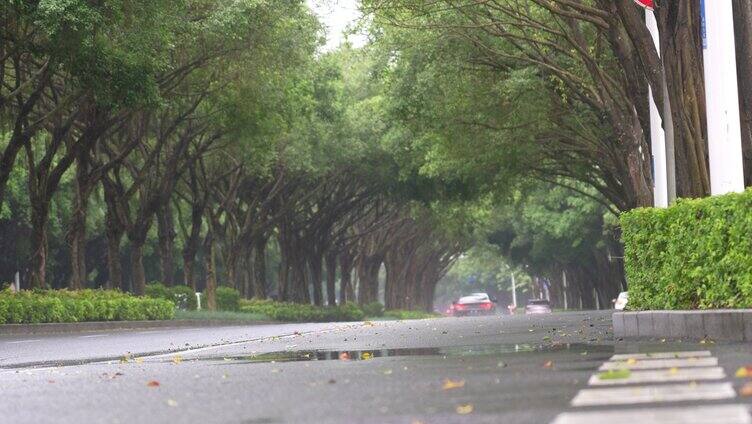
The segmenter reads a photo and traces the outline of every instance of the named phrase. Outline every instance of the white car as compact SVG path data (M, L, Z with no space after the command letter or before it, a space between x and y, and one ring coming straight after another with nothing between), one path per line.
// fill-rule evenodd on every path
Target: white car
M618 296L618 298L613 301L614 305L614 309L622 311L626 308L628 301L628 292L624 291L626 292L621 292Z

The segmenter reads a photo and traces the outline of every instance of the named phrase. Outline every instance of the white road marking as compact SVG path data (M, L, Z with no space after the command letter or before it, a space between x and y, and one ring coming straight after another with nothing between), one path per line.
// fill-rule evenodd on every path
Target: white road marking
M7 344L13 344L30 343L42 341L42 339L30 339L28 340L23 340L7 342Z
M712 352L706 351L680 351L678 352L670 352L648 353L620 354L613 355L610 359L612 361L621 361L630 359L634 359L638 360L643 359L670 359L689 358L710 357Z
M92 338L105 337L109 335L107 334L93 334L95 335L90 335L80 336L77 338Z
M684 368L636 371L632 371L628 377L615 379L602 379L597 375L590 376L589 385L597 386L634 384L690 381L709 380L718 380L726 377L725 373L721 367L706 367L704 368Z
M711 357L704 357L700 358L690 357L692 358L670 359L653 359L637 360L631 363L627 361L610 361L603 364L599 369L602 371L618 369L628 369L632 370L645 369L678 368L718 366L718 362L717 358Z
M587 389L582 389L572 401L572 406L628 405L650 403L686 401L731 399L737 396L731 383L701 383L696 384L654 385L648 386Z
M553 424L602 424L606 421L610 424L715 424L719 423L730 424L752 424L748 408L742 405L713 405L709 406L700 406L676 408L663 408L576 412L560 414Z

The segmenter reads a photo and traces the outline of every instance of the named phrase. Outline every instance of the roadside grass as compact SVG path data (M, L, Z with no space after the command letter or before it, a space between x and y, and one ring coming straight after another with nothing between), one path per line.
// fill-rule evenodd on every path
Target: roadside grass
M207 320L230 321L275 321L267 316L262 314L245 312L225 311L192 310L191 310L176 310L174 319L181 320Z

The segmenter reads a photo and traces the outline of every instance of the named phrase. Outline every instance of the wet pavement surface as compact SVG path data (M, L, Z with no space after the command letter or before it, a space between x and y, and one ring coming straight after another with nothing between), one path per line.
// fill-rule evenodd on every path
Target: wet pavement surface
M752 361L749 345L729 345L614 342L611 333L610 312L582 312L532 316L503 316L332 324L312 324L166 330L147 332L124 331L111 333L0 339L0 416L3 422L24 423L301 423L549 423L566 410L599 367L616 353L710 350L731 377L738 366ZM738 390L744 382L732 380Z

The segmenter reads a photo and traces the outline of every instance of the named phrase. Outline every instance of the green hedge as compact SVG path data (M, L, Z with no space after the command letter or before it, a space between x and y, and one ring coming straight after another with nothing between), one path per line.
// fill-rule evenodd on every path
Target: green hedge
M621 220L625 250L625 268L629 289L629 309L641 310L652 309L682 309L745 308L752 307L752 189L744 193L689 200L681 200L667 209L637 209L622 215Z
M240 294L238 290L228 287L223 286L219 286L216 290L216 299L217 309L223 311L238 311L240 308Z
M174 315L174 304L168 300L136 297L117 291L92 290L70 291L66 290L34 291L23 291L15 294L9 290L1 290L0 295L0 324L79 322L86 321L150 320L172 319Z
M385 308L383 304L377 301L372 302L362 306L362 310L366 317L383 317L385 312Z
M383 317L396 319L401 320L420 319L424 319L440 317L442 315L427 312L423 311L411 310L386 310Z
M157 282L153 282L146 285L145 295L150 298L170 300L180 309L185 310L196 310L197 306L197 301L195 293L192 288L185 285L176 285L172 287L167 287L161 283Z
M322 307L305 304L298 304L272 301L272 300L254 300L242 300L240 310L248 313L261 314L278 321L295 322L323 322L346 321L358 321L364 319L364 313L355 304L349 303L334 307Z

